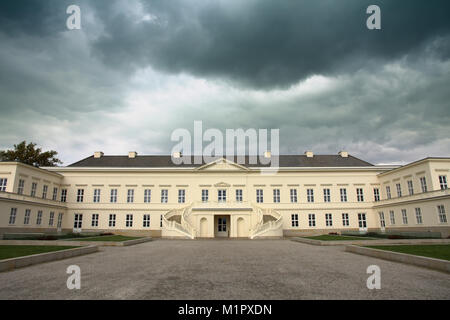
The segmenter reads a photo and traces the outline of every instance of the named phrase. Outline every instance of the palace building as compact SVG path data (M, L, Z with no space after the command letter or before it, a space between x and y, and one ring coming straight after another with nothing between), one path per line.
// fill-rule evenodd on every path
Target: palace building
M442 237L449 237L448 212L450 208L450 193L448 187L448 177L450 170L450 158L429 157L403 166L387 166L373 165L343 152L335 155L316 155L309 151L302 155L279 155L279 169L275 172L264 172L267 166L259 163L243 164L221 157L207 163L175 165L171 156L129 154L124 156L109 156L97 151L92 156L65 167L38 168L15 162L0 162L0 234L32 232L79 232L102 231L122 234L169 238L267 238L348 232L383 232L400 231L440 233ZM272 157L268 151L264 157Z

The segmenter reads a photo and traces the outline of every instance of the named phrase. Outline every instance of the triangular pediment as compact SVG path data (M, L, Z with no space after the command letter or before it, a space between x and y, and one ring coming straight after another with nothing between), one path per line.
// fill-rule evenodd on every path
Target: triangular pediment
M221 158L206 164L196 169L196 170L207 171L248 171L249 169L244 166L238 164L225 158Z

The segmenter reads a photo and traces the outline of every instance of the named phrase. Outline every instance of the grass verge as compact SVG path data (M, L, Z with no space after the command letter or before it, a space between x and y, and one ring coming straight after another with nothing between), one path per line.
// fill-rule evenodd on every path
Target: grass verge
M450 245L446 244L441 245L408 245L376 246L367 246L365 247L370 248L384 250L414 255L428 257L450 261Z
M374 240L374 238L364 237L350 236L330 235L322 235L318 236L302 237L305 238L314 240L329 241L334 241L353 240Z
M131 240L139 239L143 237L133 237L118 235L112 235L110 236L105 236L89 237L81 238L67 239L67 241L102 241L121 242Z
M58 251L68 249L77 248L77 246L52 246L18 245L0 245L0 260L14 258L24 256L28 256L30 255L44 253Z

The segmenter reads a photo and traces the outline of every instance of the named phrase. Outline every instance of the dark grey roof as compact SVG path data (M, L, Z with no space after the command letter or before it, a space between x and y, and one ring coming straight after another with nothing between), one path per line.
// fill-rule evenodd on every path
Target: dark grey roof
M185 164L177 165L173 163L170 155L144 155L131 158L127 156L114 156L103 156L99 158L89 157L69 165L68 167L109 167L113 168L132 167L152 168L171 167L198 167L206 163L194 164L193 157L192 158L191 164ZM346 158L336 155L315 155L311 158L306 157L306 155L279 155L279 167L360 167L373 166L372 164L354 157L350 155ZM258 159L256 164L251 164L247 155L243 166L248 167L267 167L271 164L261 164ZM241 164L237 159L235 155L233 162Z

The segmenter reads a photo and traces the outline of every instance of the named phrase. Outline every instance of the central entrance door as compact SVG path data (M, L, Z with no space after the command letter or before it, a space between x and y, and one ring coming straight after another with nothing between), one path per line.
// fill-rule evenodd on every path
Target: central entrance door
M231 216L216 216L215 223L215 233L216 237L229 237L230 217Z

